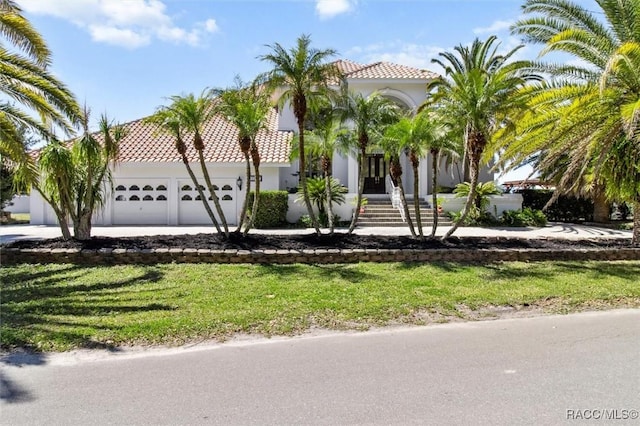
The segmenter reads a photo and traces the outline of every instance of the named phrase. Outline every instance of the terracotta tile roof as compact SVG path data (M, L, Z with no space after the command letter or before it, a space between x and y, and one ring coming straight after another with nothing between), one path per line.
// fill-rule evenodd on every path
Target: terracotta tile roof
M366 67L366 65L360 64L350 60L345 59L341 59L333 62L332 64L337 67L340 72L346 76L347 75L362 68Z
M433 79L438 77L437 74L427 70L396 64L389 62L378 62L362 66L362 65L348 61L351 67L347 67L338 65L340 69L346 69L345 77L352 79ZM358 67L355 65L361 65Z
M169 134L158 132L157 127L141 119L124 124L127 133L120 143L119 162L182 162L181 156L175 150L175 138ZM244 157L238 147L237 138L237 129L229 122L220 116L216 116L204 126L202 134L205 144L204 157L207 162L244 162ZM278 114L273 108L268 117L268 128L258 133L257 142L263 163L289 163L290 143L293 136L293 132L283 131L278 131ZM187 154L190 161L198 161L197 153L192 145L192 134L184 134L184 140L188 147Z

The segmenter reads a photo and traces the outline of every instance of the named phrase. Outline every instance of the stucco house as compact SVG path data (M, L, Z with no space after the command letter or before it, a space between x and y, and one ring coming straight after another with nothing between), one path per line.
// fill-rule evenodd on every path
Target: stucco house
M114 190L108 197L104 209L95 216L94 224L105 225L180 225L211 224L209 219L174 145L174 139L169 135L158 133L154 126L141 119L124 124L126 135L121 142L119 162L113 170ZM432 72L387 62L361 64L347 60L339 60L334 63L342 72L351 90L367 96L376 91L409 110L416 110L426 98L425 83L438 76ZM244 159L237 145L237 129L222 117L215 117L205 126L203 137L206 145L205 158L229 224L237 223L243 198L245 171ZM289 160L290 144L297 126L292 110L286 106L279 111L273 108L268 117L268 128L259 134L258 144L262 159L261 168L261 190L288 190L298 185L298 164ZM388 164L381 153L372 152L366 160L366 197L389 198ZM335 156L332 173L348 190L347 200L353 198L357 192L358 174L357 159L351 156ZM31 224L55 224L57 219L49 207L35 191L30 200ZM423 197L430 193L430 160L426 159L421 163L419 195ZM408 159L402 158L402 165L406 172L403 177L406 193L411 194L414 188ZM304 211L304 206L291 204L288 220L295 222ZM352 206L348 201L336 211L344 219L350 219ZM195 151L190 147L188 154L196 174L202 176ZM451 175L443 171L439 178L443 186L455 185ZM484 170L481 180L492 180L493 176Z

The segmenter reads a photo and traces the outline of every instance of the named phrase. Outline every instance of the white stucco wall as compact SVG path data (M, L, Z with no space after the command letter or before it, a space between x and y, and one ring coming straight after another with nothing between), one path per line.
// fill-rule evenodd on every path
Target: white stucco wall
M7 212L14 213L29 213L30 209L30 195L15 195L11 201L11 205L7 205L3 210Z
M498 218L506 211L511 210L521 210L523 199L521 194L504 194L498 195L489 196L490 204L487 211ZM457 197L456 194L437 194L437 198L441 201L444 212L458 212L462 210L466 201L466 197ZM428 193L426 200L427 202L431 203L431 195Z

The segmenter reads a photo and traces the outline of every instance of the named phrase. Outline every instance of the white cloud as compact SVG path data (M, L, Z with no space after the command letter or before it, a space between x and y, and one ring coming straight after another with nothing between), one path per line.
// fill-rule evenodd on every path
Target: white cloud
M205 33L215 33L218 29L215 19L210 19L196 24L191 28L186 28L176 25L172 16L167 12L165 3L160 0L79 0L20 0L20 5L26 12L31 13L52 16L69 21L88 32L94 41L135 49L150 44L154 39L179 44L187 44L196 46L202 43Z
M322 19L328 19L340 14L342 14L351 11L355 5L355 0L316 0L316 12L320 17Z
M486 34L493 34L509 29L514 22L512 21L496 20L488 27L479 27L473 29L473 33L477 35Z
M423 69L433 69L435 65L431 63L431 59L437 57L438 53L446 49L437 46L429 45L423 45L398 41L372 44L365 46L357 46L353 47L347 51L347 57L360 62L369 63L380 61L385 61Z

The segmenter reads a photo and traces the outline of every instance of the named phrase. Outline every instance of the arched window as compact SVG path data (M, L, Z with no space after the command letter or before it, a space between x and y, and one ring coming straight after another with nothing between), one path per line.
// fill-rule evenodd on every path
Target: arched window
M152 186L150 185L146 185L143 187L143 191L152 191L154 190Z
M192 199L193 198L189 195L185 195L180 199L183 201L191 201Z
M131 185L133 186L130 186L129 190L132 191L137 191L141 189L136 185Z
M155 199L150 195L146 195L143 197L143 201L152 201Z
M127 199L122 195L120 195L116 197L115 201L124 201Z
M126 187L123 185L119 185L114 189L117 191L126 191Z
M155 199L158 201L165 201L167 200L166 196L162 195L160 195Z
M182 186L181 190L184 191L191 191L192 189L193 188L189 185L186 185Z
M140 198L136 195L132 195L129 199L129 201L140 201Z

